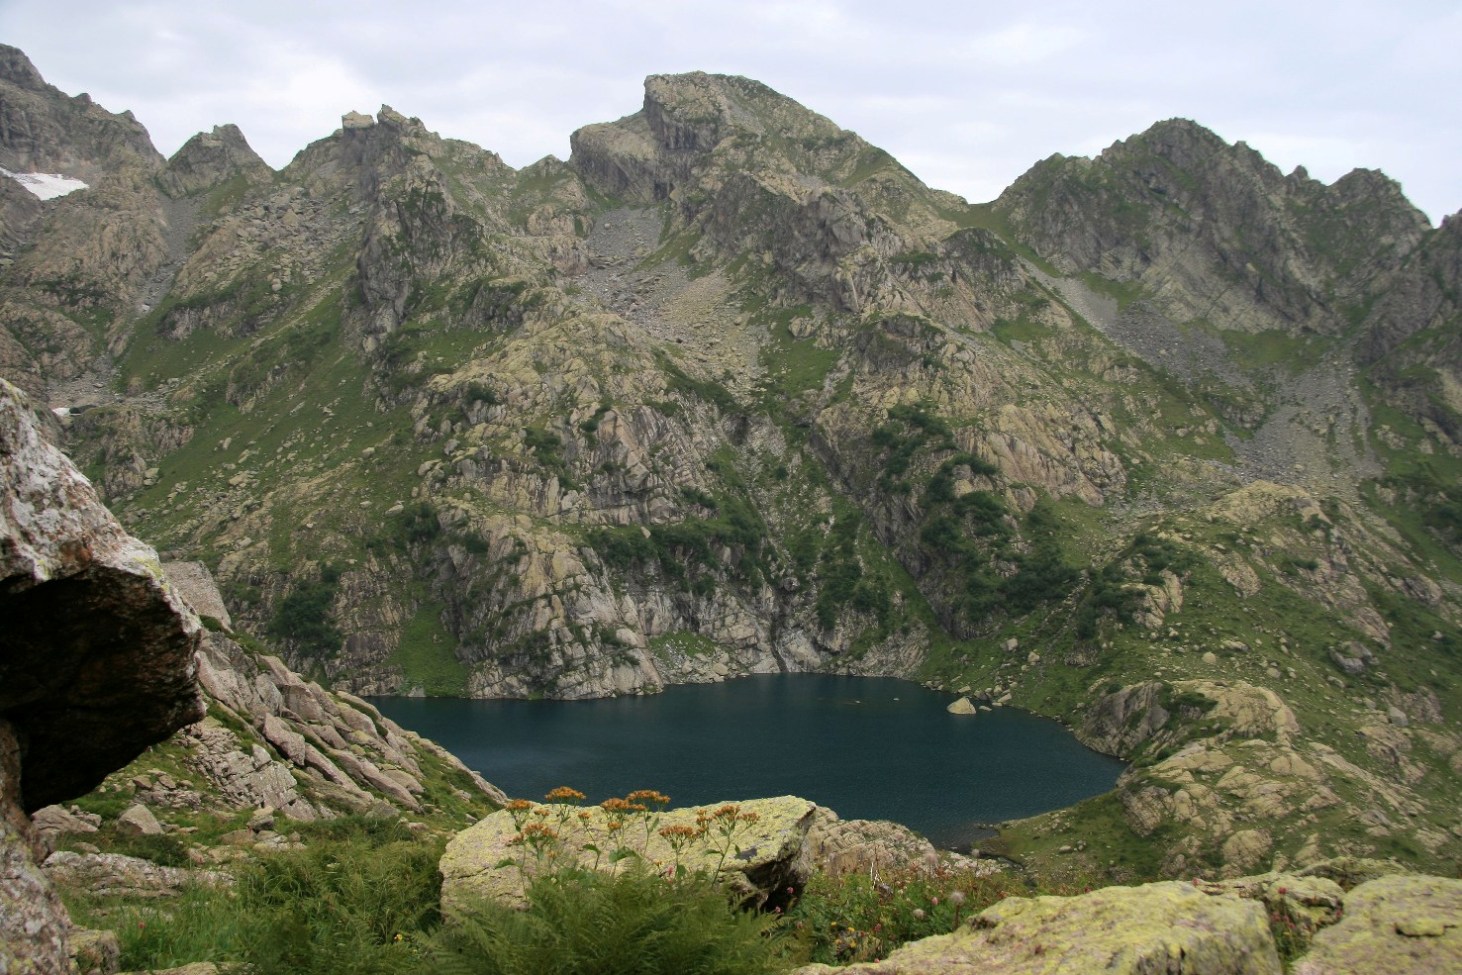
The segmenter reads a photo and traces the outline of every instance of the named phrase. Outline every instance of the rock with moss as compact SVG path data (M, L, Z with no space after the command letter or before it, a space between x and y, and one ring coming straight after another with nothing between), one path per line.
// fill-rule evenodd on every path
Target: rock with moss
M1462 881L1431 876L1388 876L1365 882L1345 896L1343 918L1314 937L1311 950L1293 968L1295 975L1366 975L1383 972L1393 975L1422 975L1462 971Z
M441 861L443 909L451 914L478 898L522 905L526 885L538 876L568 868L611 871L644 868L660 872L705 872L723 881L745 901L761 904L773 893L805 878L804 846L818 807L809 801L790 796L658 811L653 801L630 796L629 800L611 800L605 805L580 808L564 803L514 803L456 835L448 844Z
M1112 887L1075 897L1011 898L981 912L952 934L927 938L899 948L883 961L832 969L820 966L798 970L801 975L838 971L878 973L882 975L938 975L989 971L1012 975L1048 975L1052 973L1103 972L1133 975L1161 972L1171 975L1279 975L1282 968L1263 908L1257 903L1231 896L1211 897L1187 884L1168 882L1136 887Z

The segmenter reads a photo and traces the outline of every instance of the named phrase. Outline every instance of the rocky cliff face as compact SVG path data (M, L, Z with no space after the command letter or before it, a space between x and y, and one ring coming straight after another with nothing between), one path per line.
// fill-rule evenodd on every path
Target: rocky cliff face
M1433 230L1384 175L1359 171L1327 187L1185 121L1163 122L1089 160L1047 159L986 208L928 188L880 149L754 81L695 73L651 77L637 113L574 133L572 157L513 170L489 151L441 137L392 108L354 114L272 177L229 127L27 217L35 243L0 274L0 368L68 413L67 440L131 526L214 571L235 622L272 642L286 664L349 690L582 698L774 670L895 674L1060 716L1140 765L1107 805L1027 835L1034 847L1072 845L1083 824L1111 822L1164 848L1153 869L1351 852L1443 858L1454 852L1459 581L1455 219ZM1225 702L1251 690L1289 708L1298 728L1256 770ZM1249 794L1270 781L1309 809L1306 822L1268 828ZM107 140L60 129L79 158L110 159ZM62 113L61 95L12 78L10 87ZM1203 769L1165 765L1202 744Z

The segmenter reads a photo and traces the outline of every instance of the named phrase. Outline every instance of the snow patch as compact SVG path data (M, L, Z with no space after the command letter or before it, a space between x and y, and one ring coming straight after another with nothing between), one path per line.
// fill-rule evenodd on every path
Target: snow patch
M28 173L14 173L0 166L0 173L17 181L40 200L51 200L79 190L88 188L88 184L78 179L66 177L60 174Z

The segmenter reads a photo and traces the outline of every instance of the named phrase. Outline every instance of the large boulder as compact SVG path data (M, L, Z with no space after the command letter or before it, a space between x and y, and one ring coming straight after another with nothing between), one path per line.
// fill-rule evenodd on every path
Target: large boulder
M1310 952L1294 966L1295 975L1358 975L1383 972L1393 975L1428 975L1446 972L1462 972L1462 880L1425 876L1388 876L1360 884L1345 897L1343 919L1315 935Z
M515 802L452 838L441 861L443 907L450 913L478 898L523 905L526 884L541 872L573 867L621 871L629 861L666 874L678 870L713 872L748 905L780 906L815 873L834 875L868 872L922 872L929 876L943 869L987 873L1000 869L991 862L936 851L929 841L896 822L839 819L836 813L804 799L788 796L669 810L616 810L602 806L581 809L567 804Z
M1102 972L1111 975L1279 975L1282 968L1263 908L1258 902L1233 896L1210 896L1188 884L1168 882L1136 887L1111 887L1077 897L1011 898L985 910L953 934L922 939L894 951L886 960L834 969L816 965L799 971L799 975L864 972L885 975L997 972L1007 975Z
M450 840L441 860L443 909L450 914L480 898L522 906L526 887L540 872L573 866L605 870L627 869L626 863L642 864L659 871L704 870L714 873L751 903L763 903L775 892L805 880L804 845L818 807L808 800L786 796L660 812L606 809L603 805L579 809L563 803L537 804L518 802L490 815Z
M27 812L84 794L147 747L201 716L194 657L203 629L165 580L156 552L127 533L99 500L90 484L60 451L42 438L28 400L13 386L0 379L0 621L0 720L13 726L21 746L21 803Z
M195 616L178 601L163 578L155 552L127 534L101 504L91 486L62 453L43 439L26 396L0 379L0 973L68 973L67 916L47 879L34 862L41 845L26 813L87 792L150 745L202 715L193 659L202 629Z

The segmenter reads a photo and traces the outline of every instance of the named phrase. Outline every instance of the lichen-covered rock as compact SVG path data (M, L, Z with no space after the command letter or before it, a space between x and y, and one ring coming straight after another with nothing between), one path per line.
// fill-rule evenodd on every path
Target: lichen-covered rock
M1315 935L1310 952L1293 968L1295 975L1430 975L1462 971L1462 880L1425 876L1390 876L1368 881L1346 894L1343 919Z
M884 961L850 966L835 971L877 973L881 975L947 975L998 972L1002 975L1041 975L1105 973L1119 975L1279 975L1282 969L1263 908L1258 903L1229 896L1208 896L1188 884L1166 882L1132 888L1110 887L1077 897L1012 898L987 909L955 933L918 940L895 951ZM818 967L800 970L806 975L833 970Z
M1207 893L1218 895L1234 895L1260 902L1273 923L1284 925L1297 944L1306 945L1316 932L1336 922L1343 915L1344 890L1327 876L1269 873L1215 882L1199 881L1194 885Z
M908 870L932 872L940 865L940 855L929 841L901 824L886 821L842 820L831 810L818 807L806 837L804 855L819 872L831 875Z
M543 871L575 865L588 869L621 870L625 856L654 870L705 870L716 874L744 899L759 904L773 892L804 880L809 867L803 849L818 806L807 800L788 796L678 809L658 812L618 814L599 805L582 809L557 803L497 811L451 839L440 862L443 909L450 913L477 898L522 905L526 883Z
M58 851L46 859L44 871L58 886L86 891L94 895L133 898L151 898L175 896L191 885L232 886L233 880L230 875L219 872L161 866L148 860L119 854Z
M79 975L114 975L119 970L121 950L117 934L111 930L72 929L68 943L68 950Z

